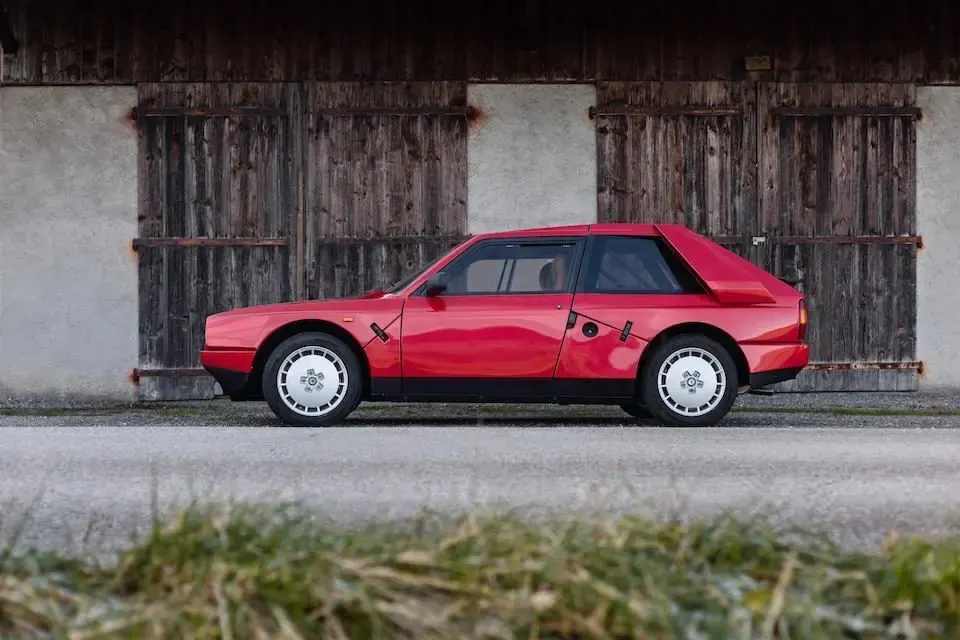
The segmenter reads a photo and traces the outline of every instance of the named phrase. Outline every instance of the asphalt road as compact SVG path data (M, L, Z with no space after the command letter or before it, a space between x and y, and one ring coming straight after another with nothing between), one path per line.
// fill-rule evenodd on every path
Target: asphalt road
M608 508L659 513L672 510L699 516L733 508L747 514L761 510L780 520L825 530L845 545L877 545L889 528L936 535L960 530L960 477L960 417L878 417L771 414L734 414L718 429L674 429L618 424L513 425L498 423L479 426L409 425L405 422L317 430L218 425L192 426L190 417L169 425L136 426L136 419L0 417L0 534L9 538L26 509L30 516L21 543L77 553L82 545L122 545L133 526L148 524L155 488L162 508L195 498L296 499L312 502L340 521L412 515L422 507L452 510L504 506L534 509ZM82 541L91 524L95 536Z

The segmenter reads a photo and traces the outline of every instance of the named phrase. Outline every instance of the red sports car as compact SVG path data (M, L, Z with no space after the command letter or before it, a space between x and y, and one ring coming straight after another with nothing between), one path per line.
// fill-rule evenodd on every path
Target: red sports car
M670 426L709 426L724 417L739 394L795 377L808 363L806 306L802 294L785 282L683 226L610 223L478 234L390 288L354 298L293 302L243 308L209 316L200 361L233 400L264 400L285 423L306 426L330 425L341 421L363 401L514 402L618 405L634 417L652 417Z

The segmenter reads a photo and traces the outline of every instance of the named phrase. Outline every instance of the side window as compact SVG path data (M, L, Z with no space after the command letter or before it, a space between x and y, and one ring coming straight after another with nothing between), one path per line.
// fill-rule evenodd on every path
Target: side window
M584 291L592 293L696 293L702 290L697 281L682 263L660 240L653 238L606 236L596 236L584 282Z
M501 293L541 293L566 291L570 288L578 243L574 240L569 242L545 243L491 243L470 253L445 270L449 284L444 295L460 295Z

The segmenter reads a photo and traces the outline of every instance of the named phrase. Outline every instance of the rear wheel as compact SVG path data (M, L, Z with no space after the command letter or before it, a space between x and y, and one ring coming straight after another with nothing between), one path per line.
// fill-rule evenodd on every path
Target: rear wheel
M713 426L729 412L736 398L738 381L735 363L729 353L716 341L701 335L677 335L657 347L643 367L641 384L644 403L653 416L669 426Z
M273 412L286 423L296 426L328 426L340 422L358 406L362 392L363 378L361 365L353 350L340 339L322 332L310 332L296 335L282 342L270 355L264 367L262 386L265 399Z

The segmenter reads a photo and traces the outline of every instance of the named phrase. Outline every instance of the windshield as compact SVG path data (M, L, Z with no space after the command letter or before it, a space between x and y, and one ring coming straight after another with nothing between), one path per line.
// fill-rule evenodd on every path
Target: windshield
M438 256L417 270L398 281L385 290L388 294L396 293L404 288L439 261L448 255L463 243L458 243L456 246Z

